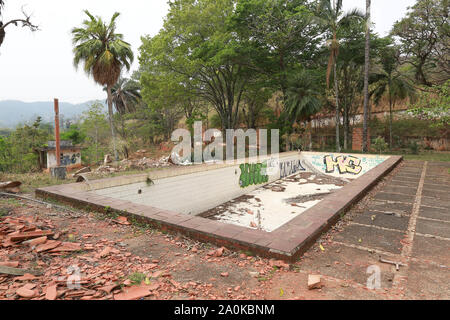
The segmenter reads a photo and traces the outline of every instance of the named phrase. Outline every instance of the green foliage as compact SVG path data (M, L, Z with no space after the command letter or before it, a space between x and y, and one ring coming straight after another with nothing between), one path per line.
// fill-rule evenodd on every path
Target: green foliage
M71 140L73 144L77 145L83 143L86 137L86 133L82 132L79 126L72 124L69 129L64 131L60 135L61 140Z
M32 125L26 124L17 128L7 137L0 137L0 172L28 172L37 170L39 168L38 163L38 153L36 152L37 148L42 147L46 144L50 137L48 131L41 129L42 120L39 116Z
M421 120L427 120L432 121L431 126L441 129L448 130L450 122L450 80L448 80L443 84L434 86L430 89L420 91L417 101L409 111L416 117Z
M395 23L392 33L401 43L401 51L403 61L407 60L413 68L415 75L415 80L420 84L428 86L434 83L441 82L447 80L450 72L450 62L448 58L448 48L450 39L449 24L449 4L448 0L418 0L415 5L411 7L406 17Z
M317 22L313 5L307 0L242 0L237 2L236 11L229 21L231 30L235 31L239 35L242 46L241 50L251 58L248 62L251 66L252 72L256 71L260 74L268 76L266 80L267 86L280 90L285 94L287 89L289 78L292 73L293 68L311 66L319 49L319 43L323 40L320 26Z
M74 64L77 68L78 64L83 64L84 70L89 76L92 75L95 81L102 86L106 86L108 107L108 114L114 152L116 160L118 160L118 154L116 144L115 128L113 122L113 99L112 88L117 82L123 67L129 71L134 58L133 52L129 43L125 42L122 34L116 32L116 20L121 13L115 12L107 25L100 17L94 17L89 11L84 10L89 19L83 21L82 27L72 29L72 41L74 46Z
M104 155L109 151L110 132L109 131L107 117L103 110L103 105L97 101L91 105L88 111L84 113L81 120L80 129L84 137L85 135L82 153L82 157L84 162L89 164L98 163L103 160Z
M145 279L146 281L147 276L143 273L137 272L133 272L135 273L130 274L128 278L134 286L135 285L140 285Z
M376 151L377 152L381 154L381 153L385 152L388 148L388 144L386 143L384 138L380 136L379 136L373 140L372 146Z
M319 112L323 105L321 97L320 83L317 79L317 74L303 70L293 75L289 82L287 93L287 97L285 109L286 115L291 123L291 124L298 120L300 121L309 120L311 116Z
M108 24L104 23L102 18L93 16L89 11L84 10L89 19L83 20L83 26L79 28L73 28L72 30L74 49L74 65L77 66L82 62L84 70L88 75L92 75L98 84L113 86L118 80L122 66L129 70L134 57L129 43L125 42L122 34L115 32L116 26L116 20L121 13L115 12Z
M139 102L141 98L140 91L140 84L136 81L132 79L123 78L119 78L117 82L111 89L112 97L112 101L114 105L116 110L119 114L123 115L127 113L132 113L136 111L136 107ZM105 87L104 91L108 90Z
M417 155L418 153L419 155L419 146L417 142L415 141L411 141L409 145L409 150L410 148L411 154Z
M221 118L223 128L233 128L237 125L237 121L240 105L240 98L245 88L246 73L243 64L248 59L241 52L242 46L235 33L229 32L227 21L233 13L236 0L219 0L215 1L201 0L178 0L170 2L169 13L160 32L154 37L147 36L142 38L143 43L140 48L141 80L143 98L146 103L153 108L150 93L154 91L163 91L165 86L176 90L164 92L166 96L173 94L175 99L179 94L187 94L202 98L213 106ZM180 108L178 103L173 104L169 107ZM158 104L168 103L159 99Z

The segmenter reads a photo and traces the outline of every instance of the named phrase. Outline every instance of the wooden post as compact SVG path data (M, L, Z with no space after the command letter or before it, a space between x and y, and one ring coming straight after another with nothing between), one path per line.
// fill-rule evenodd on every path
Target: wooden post
M61 156L60 147L60 138L59 115L59 105L58 100L56 97L54 100L55 122L55 151L56 163L56 167L49 168L52 176L58 179L60 179L64 180L66 177L66 173L67 169L65 166L61 166L61 162L60 160Z
M59 129L60 131L59 122L59 103L57 98L55 98L54 101L55 121L55 143L56 147L55 154L57 166L58 168L60 165L60 134Z

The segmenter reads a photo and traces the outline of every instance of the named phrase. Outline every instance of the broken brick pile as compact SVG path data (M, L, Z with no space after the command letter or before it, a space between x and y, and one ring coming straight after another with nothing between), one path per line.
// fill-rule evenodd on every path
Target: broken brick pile
M265 292L272 282L271 278L276 274L283 275L292 272L289 265L285 262L254 257L194 241L179 235L164 234L152 229L142 229L131 224L126 217L106 218L98 220L92 213L55 212L51 205L33 204L23 200L22 205L13 209L6 207L0 219L0 300L10 300L23 299L31 300L58 299L70 300L169 299L250 299L266 297ZM151 239L150 244L137 250L132 245L136 236ZM167 248L165 252L155 258L153 246ZM199 274L197 269L205 265L210 265L206 269L216 271L208 274Z
M163 283L160 279L171 276L166 271L158 270L158 260L150 260L146 258L131 257L131 253L125 252L124 248L114 248L115 242L105 239L93 243L88 240L93 235L87 234L82 235L82 242L70 242L71 235L68 236L69 241L60 241L61 234L53 231L53 226L50 220L40 219L35 217L26 216L22 217L8 217L0 218L0 287L0 299L15 299L54 300L58 298L87 300L94 299L137 299L152 295L158 297L157 289L166 286L178 287L178 283L174 281ZM145 272L148 276L140 283L133 283L126 277L130 271L139 272ZM119 217L116 222L125 225L129 224L123 217ZM92 252L88 255L78 256L70 256L71 253ZM76 277L73 272L78 267L81 276ZM138 267L130 262L138 259Z

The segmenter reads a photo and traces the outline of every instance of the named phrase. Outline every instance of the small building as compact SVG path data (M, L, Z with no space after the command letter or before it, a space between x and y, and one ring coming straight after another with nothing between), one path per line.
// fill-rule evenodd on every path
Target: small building
M74 146L70 140L60 140L60 165L65 166L68 170L82 167L81 158L81 146ZM48 146L44 148L37 149L39 156L39 164L42 170L43 169L49 172L49 168L57 166L56 153L56 141L48 141Z

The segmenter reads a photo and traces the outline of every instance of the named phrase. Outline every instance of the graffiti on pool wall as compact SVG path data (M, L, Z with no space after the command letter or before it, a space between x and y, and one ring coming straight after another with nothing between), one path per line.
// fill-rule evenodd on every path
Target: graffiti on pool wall
M294 174L299 171L307 171L303 167L300 160L290 160L292 161L281 162L280 165L280 178L284 178L293 174Z
M345 174L347 173L357 175L362 171L361 161L359 158L352 156L339 156L334 160L331 155L326 155L328 156L324 156L324 160L325 168L326 173L334 173L336 166L340 174Z
M268 182L269 178L268 175L264 174L266 171L267 164L259 163L254 164L250 164L246 163L240 165L241 174L239 180L239 184L241 188L245 188L251 185L255 185L264 183Z

